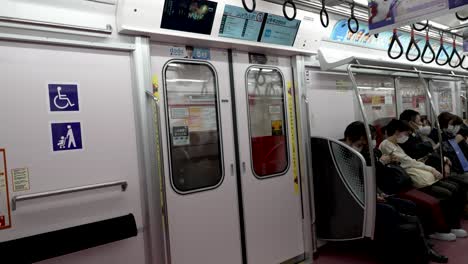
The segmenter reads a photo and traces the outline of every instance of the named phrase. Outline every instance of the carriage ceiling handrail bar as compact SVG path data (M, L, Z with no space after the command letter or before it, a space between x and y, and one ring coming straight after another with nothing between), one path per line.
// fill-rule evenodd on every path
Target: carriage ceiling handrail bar
M128 186L127 181L115 181L111 182L89 185L77 187L66 188L59 190L47 191L38 193L30 194L23 195L13 196L11 205L14 212L17 208L17 202L36 199L43 198L60 195L73 193L98 189L116 186L121 186L122 192L125 192Z
M43 21L28 19L17 18L5 16L0 16L0 22L5 22L22 24L38 26L42 26L54 28L64 29L71 30L75 30L87 32L106 34L110 35L113 31L111 24L107 24L105 28L101 28L81 26L67 24L51 22Z
M451 73L450 74L446 73L440 73L436 72L424 71L418 70L415 66L413 70L407 69L395 68L391 67L377 66L372 65L354 64L349 64L349 66L347 67L356 68L369 69L380 70L397 72L401 72L417 74L421 73L426 76L428 75L431 76L439 76L452 77L464 79L464 78L468 78L468 75L463 75Z

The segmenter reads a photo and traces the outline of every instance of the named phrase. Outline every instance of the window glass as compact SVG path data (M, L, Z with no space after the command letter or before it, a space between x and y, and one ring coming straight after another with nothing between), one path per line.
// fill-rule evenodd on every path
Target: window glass
M285 101L283 79L281 74L277 69L252 67L248 70L247 79L248 106L252 161L254 174L258 177L267 177L285 172L288 166L286 122L285 114Z
M445 112L450 112L457 115L454 105L454 100L453 95L455 92L455 82L451 81L431 81L430 84L431 90L433 94L434 100L438 104L438 113Z
M362 98L369 123L375 126L384 125L391 119L396 117L396 105L395 98L394 79L392 78L376 76L368 76L358 75L357 77L358 89Z
M198 64L183 62L172 62L166 67L165 76L167 113L169 128L170 155L172 184L179 192L188 192L215 186L221 182L223 173L222 168L222 162L218 115L216 77L212 68L205 64Z
M426 99L426 92L421 80L413 78L401 78L399 82L399 90L401 94L402 102L402 110L405 110L409 109L414 110L420 113L421 115L426 116L427 114L427 110L429 106Z

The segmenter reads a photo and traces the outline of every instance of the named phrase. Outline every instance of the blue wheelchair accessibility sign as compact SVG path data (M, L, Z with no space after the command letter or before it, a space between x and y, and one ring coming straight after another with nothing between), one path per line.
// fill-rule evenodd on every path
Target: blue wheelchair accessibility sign
M80 122L72 122L68 123L52 123L51 125L53 152L59 151L76 150L83 149L83 146L81 132L81 126Z
M49 102L51 112L68 111L79 111L78 85L74 84L48 84Z

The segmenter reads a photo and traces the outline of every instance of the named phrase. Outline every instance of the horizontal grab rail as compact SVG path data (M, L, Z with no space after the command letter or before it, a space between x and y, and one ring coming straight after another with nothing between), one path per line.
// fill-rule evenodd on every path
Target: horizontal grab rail
M99 28L80 26L66 24L60 23L41 21L28 19L16 18L4 16L0 16L0 22L7 22L23 24L38 26L43 26L62 29L75 30L83 31L87 32L107 34L112 34L113 30L111 25L107 24L105 28Z
M17 202L36 199L40 198L44 198L53 196L66 194L98 189L116 186L121 186L122 192L126 191L128 185L127 181L116 181L112 182L97 184L68 188L59 190L49 191L38 193L23 195L13 196L11 205L14 212L17 207Z

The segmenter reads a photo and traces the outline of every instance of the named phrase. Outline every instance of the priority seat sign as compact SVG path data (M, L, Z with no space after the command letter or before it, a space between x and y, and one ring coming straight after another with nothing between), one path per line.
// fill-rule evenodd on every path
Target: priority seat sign
M79 105L78 86L77 84L48 84L49 107L51 112L68 112L79 111L80 109Z

